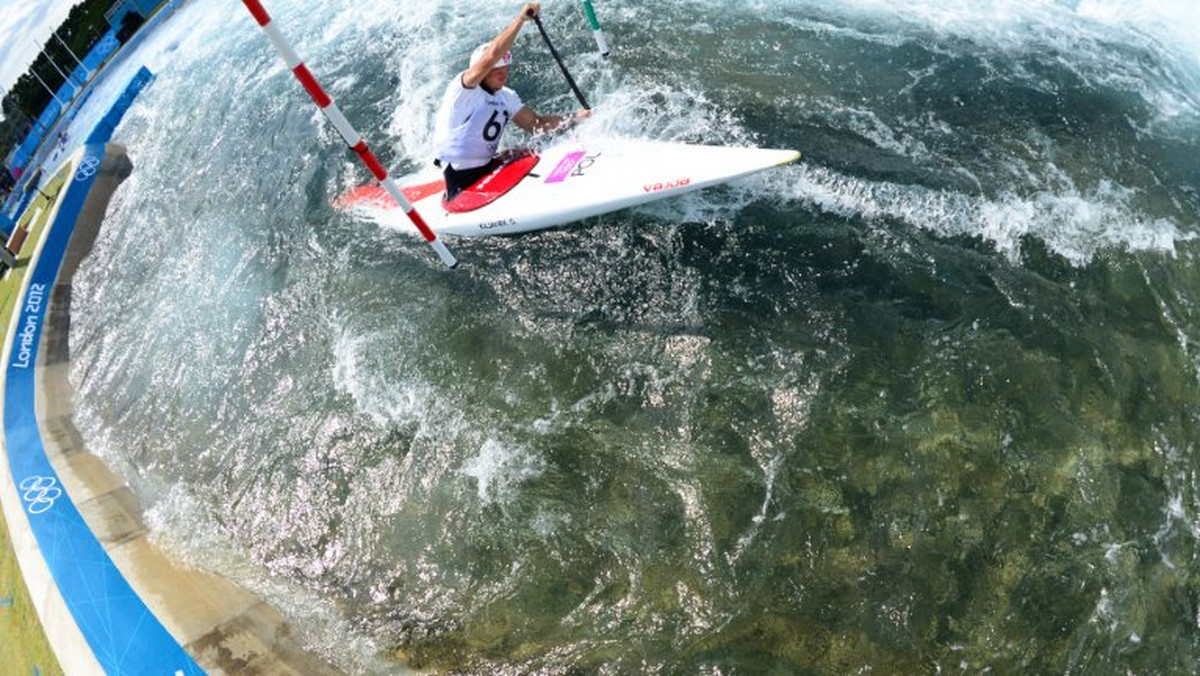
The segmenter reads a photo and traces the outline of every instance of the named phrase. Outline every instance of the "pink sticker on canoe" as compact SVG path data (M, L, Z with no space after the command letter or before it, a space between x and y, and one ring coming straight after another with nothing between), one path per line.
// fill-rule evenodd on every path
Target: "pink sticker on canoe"
M564 157L546 179L545 183L558 183L564 181L570 173L579 163L586 154L582 151L577 151L569 154Z

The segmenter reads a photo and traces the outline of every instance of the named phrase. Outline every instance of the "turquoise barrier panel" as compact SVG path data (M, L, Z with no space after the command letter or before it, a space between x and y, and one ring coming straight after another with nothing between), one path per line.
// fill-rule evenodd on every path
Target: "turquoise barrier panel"
M61 110L60 104L52 99L34 123L33 128L13 154L9 161L9 166L21 169L25 168ZM82 67L77 66L74 74L84 80L121 46L113 30L109 30L82 59ZM69 98L74 89L70 85L65 83L58 93L61 98Z
M107 143L110 139L126 113L137 97L154 78L153 73L143 65L132 79L122 94L103 117L86 140L88 144ZM8 214L13 214L9 220L19 219L22 212L35 192L34 186L25 186L24 196L18 196L15 192L4 205L4 211ZM19 201L18 206L14 209L9 206Z

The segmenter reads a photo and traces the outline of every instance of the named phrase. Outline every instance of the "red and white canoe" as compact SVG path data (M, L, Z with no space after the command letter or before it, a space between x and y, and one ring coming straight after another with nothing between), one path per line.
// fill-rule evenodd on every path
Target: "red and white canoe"
M444 183L434 175L414 178L402 192L436 233L464 236L505 235L552 227L712 186L797 160L799 151L692 145L652 141L607 139L591 143L568 141L543 150L540 154L506 165L449 204L443 202ZM373 185L356 188L339 197L334 205L398 227L408 222L402 210L382 188Z

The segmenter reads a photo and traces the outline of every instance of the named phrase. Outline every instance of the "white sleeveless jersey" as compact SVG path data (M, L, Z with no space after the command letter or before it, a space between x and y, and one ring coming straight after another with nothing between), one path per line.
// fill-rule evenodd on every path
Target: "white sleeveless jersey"
M494 94L489 94L481 85L474 88L465 88L462 84L462 72L447 85L436 120L433 141L435 157L459 170L480 167L490 162L497 152L501 137L508 121L524 106L519 96L513 89L505 87Z

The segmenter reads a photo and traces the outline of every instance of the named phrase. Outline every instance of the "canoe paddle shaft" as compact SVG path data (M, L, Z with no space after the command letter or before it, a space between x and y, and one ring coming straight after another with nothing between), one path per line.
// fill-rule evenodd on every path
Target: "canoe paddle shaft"
M527 12L527 16L533 19L542 37L575 95L584 109L590 110L591 108L569 72L551 41L545 29L539 16L531 10Z

